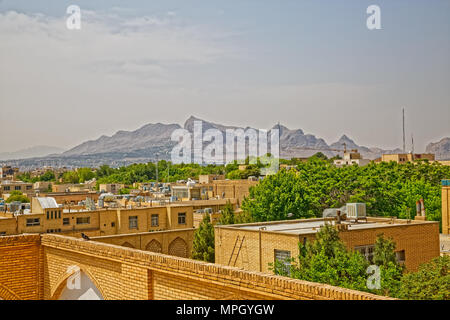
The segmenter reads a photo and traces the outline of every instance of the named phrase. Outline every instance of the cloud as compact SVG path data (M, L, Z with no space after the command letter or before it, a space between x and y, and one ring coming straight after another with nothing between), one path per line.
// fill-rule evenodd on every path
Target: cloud
M213 39L213 35L194 26L181 25L171 17L141 16L125 18L120 15L120 10L117 9L109 13L100 14L91 11L81 10L81 30L67 30L66 25L67 17L53 18L38 14L29 15L11 11L0 14L0 38L3 49L0 56L3 61L9 61L11 66L25 63L30 71L45 69L49 71L55 70L62 63L64 70L72 69L98 72L108 74L115 73L124 77L151 78L164 77L165 70L172 65L187 64L206 64L214 62L227 54L225 49L220 47Z

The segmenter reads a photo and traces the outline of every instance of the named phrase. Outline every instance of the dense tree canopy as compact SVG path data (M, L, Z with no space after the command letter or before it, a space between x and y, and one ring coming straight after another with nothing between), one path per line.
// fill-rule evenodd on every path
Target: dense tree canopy
M425 264L420 267L418 272L405 274L401 281L400 290L398 297L403 299L426 300L450 300L450 256L442 256L434 259L429 263Z
M17 202L25 203L29 203L30 201L30 199L26 196L21 193L23 192L17 191L12 191L10 194L10 195L6 201L6 203Z
M393 162L387 163L371 164L361 167L356 165L339 167L334 166L330 162L316 157L304 162L297 162L298 171L292 171L281 170L276 174L265 178L260 184L251 189L249 198L243 201L242 208L250 213L255 221L265 221L287 219L287 213L293 213L292 218L320 217L325 208L337 208L348 202L366 202L368 214L374 216L395 216L401 218L414 218L416 200L424 199L428 220L440 220L441 214L440 179L450 178L450 166L444 166L437 163L430 164L426 162L399 164Z

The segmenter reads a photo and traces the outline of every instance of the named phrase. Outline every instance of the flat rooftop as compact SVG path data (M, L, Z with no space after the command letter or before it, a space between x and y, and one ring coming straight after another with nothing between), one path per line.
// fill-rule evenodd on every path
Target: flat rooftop
M219 227L232 228L253 231L258 231L260 230L268 232L273 232L298 235L303 234L309 234L317 232L326 223L335 223L335 220L318 218L319 219L306 219L258 223L236 225L218 226ZM428 223L437 223L439 222L425 221L408 220L400 219L382 218L368 217L366 221L352 222L348 220L346 221L342 221L342 225L347 225L349 231L354 230L380 228L390 226L399 226Z

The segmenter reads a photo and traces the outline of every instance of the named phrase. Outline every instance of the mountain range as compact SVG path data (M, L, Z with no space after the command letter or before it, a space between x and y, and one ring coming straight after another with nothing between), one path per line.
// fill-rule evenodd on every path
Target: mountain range
M45 165L74 167L85 166L98 166L102 164L108 164L112 166L118 166L151 161L158 159L169 159L171 151L176 143L171 140L172 132L177 129L185 129L193 133L194 121L202 121L203 132L212 128L217 129L224 133L226 129L249 129L232 126L227 126L207 121L191 116L185 122L183 127L178 124L166 124L158 123L145 125L134 131L119 131L111 136L102 136L95 140L86 141L71 149L58 154L48 156L25 159L1 161L5 164L14 165L23 168L31 168ZM310 134L306 134L300 129L290 129L280 124L273 127L280 129L280 154L282 158L301 157L311 156L319 151L330 157L340 153L335 150L342 150L344 146L348 149L357 149L365 159L375 159L385 153L402 153L401 149L386 150L381 148L361 146L345 134L336 142L329 144L323 139ZM436 143L430 143L427 147L427 152L435 153L437 159L450 159L450 138L444 138Z
M0 160L22 159L36 157L42 157L47 156L53 154L58 154L64 151L64 149L58 147L48 146L36 146L32 147L19 150L12 152L0 152Z

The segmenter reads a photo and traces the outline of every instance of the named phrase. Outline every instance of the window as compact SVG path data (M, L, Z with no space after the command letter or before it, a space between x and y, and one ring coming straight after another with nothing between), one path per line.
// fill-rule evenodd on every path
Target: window
M0 232L0 236L6 236L6 232Z
M61 210L59 210L58 213L58 217L60 220L61 216Z
M21 190L21 186L15 186L15 190L20 191Z
M3 187L4 191L9 191L10 190L10 186L5 186Z
M152 214L151 217L151 226L154 227L159 226L159 214Z
M40 224L40 219L38 218L31 218L26 220L26 226L39 226Z
M50 216L52 220L53 218L53 211L50 211Z
M50 213L48 210L47 212L47 221L50 217L49 215Z
M70 225L70 219L68 218L63 218L63 225Z
M77 217L76 222L78 224L90 224L90 217Z
M355 247L355 250L361 253L366 259L368 261L372 263L373 261L374 250L375 246L373 245L368 245L364 246L359 246Z
M30 185L26 186L26 190L31 190L32 188L32 186L28 186Z
M138 229L138 217L136 216L129 216L129 229Z
M115 222L111 222L111 227L115 227Z
M182 225L185 224L186 224L186 213L179 213L178 216L178 224Z
M405 261L405 250L401 250L401 251L394 252L396 253L396 258L397 262L402 263L406 262Z
M290 260L291 256L291 252L290 251L282 250L278 250L276 248L274 252L275 262L278 261L282 262L284 265L284 270L289 276L290 274L290 267L291 263Z

